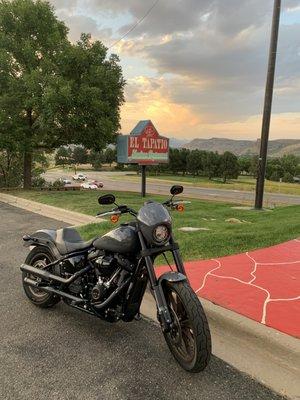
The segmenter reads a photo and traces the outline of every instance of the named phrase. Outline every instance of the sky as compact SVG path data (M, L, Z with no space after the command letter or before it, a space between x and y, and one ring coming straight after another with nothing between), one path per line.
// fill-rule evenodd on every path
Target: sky
M121 133L128 134L140 119L151 119L160 134L181 139L220 137L239 139L257 139L260 135L273 6L273 0L159 0L147 17L129 34L108 51L119 55L124 77L127 83L125 91L126 101L121 110ZM289 138L300 139L300 0L282 0L282 9L270 139ZM108 48L121 38L154 4L155 0L51 0L57 15L70 28L69 39L76 43L82 32L91 33L93 39L102 41Z

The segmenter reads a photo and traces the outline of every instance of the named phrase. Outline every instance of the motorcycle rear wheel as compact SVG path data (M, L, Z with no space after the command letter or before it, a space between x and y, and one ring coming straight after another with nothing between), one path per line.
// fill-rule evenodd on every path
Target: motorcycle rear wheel
M53 306L61 300L58 296L44 292L25 283L23 278L27 277L36 280L37 278L25 272L22 272L22 281L24 290L26 295L31 302L37 306L44 308L48 308ZM54 258L51 252L47 249L43 247L35 247L28 255L25 261L25 264L44 269L48 264L54 261Z
M171 331L164 333L164 337L173 356L183 369L189 372L196 373L204 370L209 363L211 355L211 338L210 331L206 316L202 306L197 296L187 282L176 282L172 283L167 283L164 290L169 309L173 320L173 327Z

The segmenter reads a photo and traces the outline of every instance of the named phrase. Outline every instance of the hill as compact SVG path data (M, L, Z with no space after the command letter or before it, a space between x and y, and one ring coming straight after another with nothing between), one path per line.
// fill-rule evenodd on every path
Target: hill
M218 152L222 154L226 151L230 151L238 156L245 155L257 155L259 152L260 140L253 141L251 140L237 140L222 138L212 138L210 139L194 139L190 142L181 146L181 147L186 148L191 150L195 149ZM269 156L274 157L279 157L285 154L294 154L300 156L300 140L294 139L279 139L277 140L271 140L269 143Z

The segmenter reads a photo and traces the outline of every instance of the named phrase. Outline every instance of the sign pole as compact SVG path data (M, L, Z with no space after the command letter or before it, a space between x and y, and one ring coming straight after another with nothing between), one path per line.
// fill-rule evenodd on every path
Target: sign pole
M146 196L146 165L143 165L141 166L142 170L142 174L141 191L141 195L144 199Z
M277 49L279 29L281 6L281 0L274 0L274 6L272 28L270 50L269 57L268 72L265 92L265 96L263 118L260 149L260 153L258 163L258 170L256 188L255 209L261 210L263 206L263 202L265 178L267 159L268 144L270 125L272 106L274 82L276 62Z

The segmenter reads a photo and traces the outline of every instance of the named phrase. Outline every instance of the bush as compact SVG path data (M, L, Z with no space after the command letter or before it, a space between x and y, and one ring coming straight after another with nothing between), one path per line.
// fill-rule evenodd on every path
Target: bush
M269 179L270 181L274 181L278 182L280 181L281 175L279 171L275 171L270 175Z
M47 186L47 183L45 179L40 176L36 176L38 177L33 178L32 183L32 187L37 188L43 188Z
M116 167L115 165L115 170L119 171L123 171L125 169L125 165L122 163L117 163Z
M292 183L294 182L293 175L290 173L288 172L284 174L282 179L284 183L285 182L288 183Z
M64 187L64 183L63 182L59 180L56 180L48 184L48 187L51 188L62 188Z

